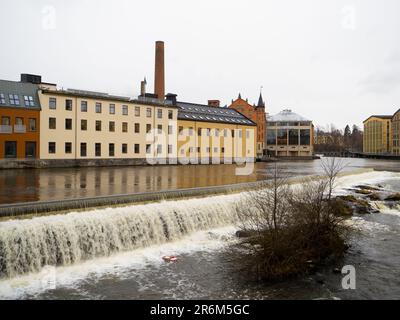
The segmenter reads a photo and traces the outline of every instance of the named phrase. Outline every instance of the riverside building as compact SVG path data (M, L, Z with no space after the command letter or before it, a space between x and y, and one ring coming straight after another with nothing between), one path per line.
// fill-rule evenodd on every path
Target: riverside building
M274 157L295 158L301 157L310 158L313 156L314 152L313 143L314 127L312 121L305 118L295 113L288 109L286 109L277 114L267 117L266 143L267 145L267 154Z
M388 115L372 115L367 119L363 122L364 126L363 143L363 152L367 154L378 154L382 155L386 154L390 154L392 150L392 116Z

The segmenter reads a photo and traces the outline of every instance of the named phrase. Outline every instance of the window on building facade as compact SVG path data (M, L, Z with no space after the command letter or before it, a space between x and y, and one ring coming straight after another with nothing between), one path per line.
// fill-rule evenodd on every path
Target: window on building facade
M136 106L135 109L135 116L140 116L140 107Z
M4 144L4 152L5 158L16 158L17 156L17 141L5 141Z
M114 156L115 154L115 144L113 143L109 143L109 156Z
M24 123L23 118L21 117L16 117L15 120L15 124L18 125L23 125Z
M299 143L299 131L296 129L290 129L289 132L289 145L298 145Z
M87 120L85 119L81 119L81 129L82 131L86 131L87 129Z
M81 143L80 146L80 156L82 157L86 157L87 155L87 143Z
M95 155L96 157L100 157L101 155L101 143L95 143Z
M287 140L287 130L285 129L278 129L277 132L277 144L280 145L287 145L288 141Z
M300 132L300 145L310 145L310 130L308 129L301 129Z
M162 152L162 146L163 145L159 144L157 146L157 154L161 154Z
M49 142L48 145L48 153L51 154L55 154L56 152L56 143L54 142Z
M0 93L0 104L5 104L6 103L5 99L5 95L2 93Z
M87 101L81 101L81 112L87 112Z
M65 118L65 129L68 130L72 130L72 119L67 118L66 120Z
M179 131L179 135L183 135L183 126L179 126L178 133Z
M127 145L128 144L124 143L122 145L122 152L123 154L127 154L127 149L128 151Z
M56 129L56 118L51 117L50 119L49 117L49 129Z
M168 154L172 154L173 152L173 148L172 144L168 144Z
M157 109L157 117L158 119L162 119L162 109Z
M152 109L151 108L147 108L146 111L146 115L148 118L152 116L151 113L152 115Z
M135 123L134 126L134 132L136 133L140 133L140 124L139 123Z
M9 94L9 99L10 105L14 105L19 106L20 104L19 96L15 94Z
M29 121L29 131L33 132L36 131L36 119L34 118L30 118Z
M276 145L276 130L272 129L267 129L267 144L270 145Z
M98 113L102 113L102 104L98 102L96 102L95 107L95 112Z
M168 134L173 134L173 126L172 125L168 125Z
M162 125L160 124L158 125L157 126L157 130L158 134L162 134Z
M115 104L110 104L109 107L109 113L111 114L115 114Z
M146 144L146 154L151 154L151 144Z
M139 154L140 152L140 145L138 144L134 144L134 152L135 154Z
M115 132L115 122L114 121L110 121L109 124L109 132Z
M168 119L172 120L173 118L173 111L172 110L168 110Z
M32 96L28 96L24 95L24 105L27 107L31 107L35 106L34 100Z
M70 142L65 142L65 153L68 154L72 153L72 143Z
M65 102L65 110L68 111L72 111L72 100L70 99L66 99Z
M128 123L127 122L123 122L122 125L122 132L128 132Z
M101 131L101 121L100 120L96 120L95 125L95 130L97 131Z
M128 115L128 106L127 105L123 105L122 108L122 114L124 115Z
M56 109L56 100L57 102L56 98L52 97L49 97L49 109Z
M1 124L4 125L11 125L10 117L2 116L2 120Z
M151 124L146 124L146 133L150 133L152 129Z

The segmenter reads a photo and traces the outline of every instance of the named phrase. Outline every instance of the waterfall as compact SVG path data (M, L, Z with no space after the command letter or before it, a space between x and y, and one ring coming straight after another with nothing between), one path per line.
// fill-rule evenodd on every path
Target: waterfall
M226 195L204 198L155 203L64 214L38 217L31 219L0 222L0 277L10 277L30 272L38 272L44 265L68 265L97 257L106 256L116 253L177 240L193 232L233 224L237 219L235 211L235 205L239 199L240 193L235 195Z

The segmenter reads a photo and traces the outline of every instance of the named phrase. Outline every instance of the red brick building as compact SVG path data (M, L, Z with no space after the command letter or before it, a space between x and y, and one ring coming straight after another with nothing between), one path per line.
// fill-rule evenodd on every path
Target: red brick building
M253 104L253 105L249 104L247 98L246 100L242 99L240 93L237 99L233 101L229 107L230 108L234 109L253 121L257 124L257 135L256 139L257 143L257 156L260 157L262 156L266 147L265 140L266 124L265 103L263 99L261 92L259 98L257 105Z

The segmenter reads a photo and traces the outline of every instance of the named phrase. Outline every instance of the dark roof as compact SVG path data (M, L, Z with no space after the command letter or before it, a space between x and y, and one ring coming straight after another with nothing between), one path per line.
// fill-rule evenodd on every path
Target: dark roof
M178 110L178 120L200 121L205 122L225 123L243 125L247 125L253 126L257 125L252 121L234 109L223 107L212 107L205 105L183 102L177 102Z
M123 96L111 95L107 93L98 92L81 90L74 89L60 90L53 90L43 89L42 92L44 93L58 95L72 96L84 98L93 99L112 101L116 101L130 103L132 103L155 106L154 105L160 106L175 107L177 106L172 105L171 102L165 100L161 101L157 99L149 97L143 97L139 96L138 98L132 98Z
M392 119L400 112L400 109L399 109L393 114Z
M40 103L37 92L38 92L38 86L37 84L18 82L16 81L0 80L0 95L2 95L0 101L0 107L9 107L16 108L31 109L40 110ZM18 105L12 103L9 95L17 95L19 103ZM1 103L3 99L3 95L4 97L5 103ZM24 98L27 97L27 99Z
M393 116L391 115L371 115L371 116L367 118L367 119L362 122L364 122L368 121L370 118L374 118L387 119L392 119Z

